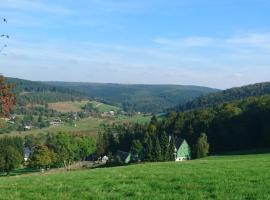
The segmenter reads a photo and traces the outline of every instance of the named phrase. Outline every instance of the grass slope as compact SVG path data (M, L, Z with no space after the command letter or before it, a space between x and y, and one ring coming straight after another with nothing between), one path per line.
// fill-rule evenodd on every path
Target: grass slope
M192 161L183 163L152 163L122 167L75 171L71 172L63 172L43 174L37 174L14 177L10 177L0 178L0 199L75 199L139 199L218 199L222 200L227 199L242 200L261 199L270 199L270 175L269 171L270 163L270 154L265 155L231 156L212 157L201 160Z
M50 103L48 104L49 108L60 112L77 112L81 111L81 107L87 104L88 101L80 101L82 102L76 101L75 102L69 101L65 101L67 102L62 102Z

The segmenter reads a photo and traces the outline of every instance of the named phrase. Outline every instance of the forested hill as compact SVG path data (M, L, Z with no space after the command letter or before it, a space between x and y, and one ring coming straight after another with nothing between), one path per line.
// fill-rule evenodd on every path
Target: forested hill
M199 97L183 105L184 104L179 104L179 106L172 110L183 111L190 110L194 109L210 107L219 105L220 104L236 100L240 100L249 97L254 97L259 96L266 95L270 94L270 82L267 82L263 83L259 83L251 85L244 86L242 87L238 87L226 90L219 92L206 95Z
M16 93L17 97L17 101L18 105L23 106L29 104L40 104L45 105L43 104L61 101L69 101L84 98L87 96L79 92L75 91L67 88L45 84L41 82L24 80L23 79L11 78L6 78L6 81L15 85L14 92Z
M124 110L129 111L151 112L155 113L162 112L171 107L174 107L179 104L184 104L189 101L197 97L214 92L218 91L218 90L205 87L192 86L170 85L153 85L119 84L110 84L88 83L80 83L58 82L46 82L47 84L60 86L73 89L79 91L88 95L89 97L97 99L97 100L123 107Z

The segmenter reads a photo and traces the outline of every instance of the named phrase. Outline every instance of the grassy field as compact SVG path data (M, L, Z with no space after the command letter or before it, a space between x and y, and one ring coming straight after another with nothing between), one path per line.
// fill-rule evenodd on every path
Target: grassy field
M102 112L117 111L121 109L118 107L102 103L95 101L73 101L75 102L67 101L69 102L64 102L50 103L48 104L50 109L52 109L61 112L77 112L81 111L81 107L87 104L87 103L91 103L100 111L98 112Z
M104 112L115 111L122 110L118 107L114 106L98 102L94 101L89 102L92 103L99 111L100 112Z
M270 163L270 154L263 155L233 156L210 157L205 159L192 161L181 163L153 163L134 165L122 167L109 168L86 170L67 172L54 172L42 174L36 173L36 174L13 177L4 177L0 178L0 199L33 199L75 199L88 199L155 199L187 199L198 200L202 199L239 200L259 200L270 199L270 175L269 171Z
M49 108L60 112L77 112L81 111L81 107L87 104L90 101L76 101L72 102L70 101L68 102L64 102L50 103L48 104Z

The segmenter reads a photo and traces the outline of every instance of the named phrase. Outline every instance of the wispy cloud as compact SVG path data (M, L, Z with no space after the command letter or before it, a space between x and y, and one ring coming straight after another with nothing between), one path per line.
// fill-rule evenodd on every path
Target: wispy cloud
M26 40L25 42L17 41L12 41L8 50L8 56L2 58L3 67L2 69L7 75L18 74L23 78L32 78L34 73L35 80L63 80L99 82L151 83L192 84L211 86L222 88L267 80L270 75L269 67L270 61L268 57L270 50L262 46L260 51L256 51L262 42L260 39L256 43L244 34L242 38L239 35L225 38L217 38L191 37L179 39L176 41L186 41L175 46L174 39L163 41L155 41L148 47L119 45L104 43L99 43L67 41L40 41L37 43ZM163 46L173 46L173 48L163 48ZM261 35L265 35L264 42L267 38L265 33L261 33ZM157 42L160 46L154 46ZM260 33L254 33L259 36ZM40 73L36 72L40 69Z
M207 46L212 45L215 41L215 39L208 37L203 37L193 36L195 37L190 37L178 39L160 38L156 38L155 37L154 42L161 45L166 45L174 47L184 47L182 48L190 47L194 47Z
M54 3L55 4L49 4L39 0L7 0L9 1L4 0L0 0L0 8L3 9L10 9L18 11L23 11L40 12L44 12L51 13L59 15L68 15L73 13L73 11L72 10L62 6L60 6Z

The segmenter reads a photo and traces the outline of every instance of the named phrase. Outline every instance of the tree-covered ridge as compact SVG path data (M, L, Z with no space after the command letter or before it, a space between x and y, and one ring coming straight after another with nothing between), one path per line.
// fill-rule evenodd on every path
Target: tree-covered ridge
M258 83L256 84L233 88L219 92L215 93L213 93L203 96L197 98L183 105L184 104L179 104L179 105L176 109L179 111L183 111L207 107L216 106L223 103L232 101L236 100L240 100L249 97L257 96L266 95L270 94L270 82L266 82L264 83Z
M172 112L166 116L163 120L158 120L154 116L150 123L145 125L138 125L124 124L119 126L105 127L104 131L97 141L97 148L98 154L103 155L110 154L114 155L118 150L129 152L136 150L143 154L145 161L155 161L174 160L169 156L173 155L168 142L168 137L185 139L191 147L193 159L195 158L207 155L209 146L209 154L215 154L239 151L270 149L270 95L266 96L252 97L229 103L222 104L213 108L208 108L186 112Z
M88 83L79 83L57 82L50 82L47 84L61 86L79 91L86 94L90 97L106 103L114 104L115 105L121 107L126 111L132 111L149 112L156 113L163 112L167 109L175 106L179 104L184 104L193 99L197 97L217 91L216 89L194 86L168 85L147 85L125 84L110 84Z
M48 85L40 82L24 80L15 78L7 78L7 82L15 85L14 92L16 93L17 97L17 105L22 106L30 104L39 104L43 105L47 103L51 103L61 101L67 101L79 99L86 97L82 93L72 90L71 89L58 86Z
M242 100L234 101L229 103L225 103L215 107L179 113L173 112L167 116L164 122L166 125L166 131L168 132L184 138L192 145L194 145L198 139L199 135L202 133L206 133L210 144L210 153L218 153L256 149L270 149L270 95L265 96L253 97L246 98Z

